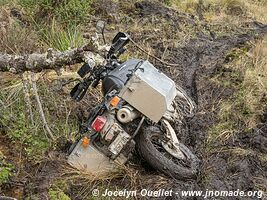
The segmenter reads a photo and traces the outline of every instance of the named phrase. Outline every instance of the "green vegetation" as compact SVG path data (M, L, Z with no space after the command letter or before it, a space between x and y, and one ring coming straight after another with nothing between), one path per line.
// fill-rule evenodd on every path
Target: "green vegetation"
M10 17L6 15L8 26L5 33L0 41L0 47L10 53L18 53L33 52L38 49L49 48L54 48L58 50L66 50L70 48L79 46L84 43L82 35L82 30L89 20L92 13L91 6L94 0L69 0L71 1L63 0L59 1L51 0L42 0L38 1L32 0L14 0L10 1L1 1L2 5L13 7L17 10L22 10L24 15L16 20L10 21ZM24 25L27 24L27 27Z
M43 41L46 45L58 50L63 51L68 49L78 47L84 44L84 40L79 26L73 25L69 25L69 26L65 28L60 25L57 21L53 20L52 19L52 23L50 25L42 26L38 27L38 33L39 31L41 41Z
M30 121L29 114L26 112L28 108L25 103L24 95L21 82L17 82L12 87L12 85L6 88L2 88L1 92L0 97L1 102L3 102L4 108L0 110L0 124L7 129L7 136L16 143L23 144L24 148L26 154L28 159L35 161L41 160L43 157L43 153L49 148L53 148L54 144L50 144L49 139L46 134L46 131L43 126L42 120L40 116L39 111L36 105L35 100L33 95L31 95L32 107L34 119L34 123ZM76 122L74 118L69 119L69 121L66 121L70 113L70 108L69 102L63 101L57 97L49 91L46 84L39 83L39 95L44 99L43 103L43 107L49 124L54 124L51 128L53 132L57 138L61 138L71 137L71 133L77 130Z
M12 175L12 171L14 168L12 164L7 162L6 163L5 157L0 150L0 186L5 183L8 182L9 179Z
M48 193L49 194L49 198L52 200L72 200L62 191L54 190L50 189Z
M83 27L82 23L86 22L91 11L92 0L79 0L65 1L43 0L38 1L32 0L14 0L10 1L1 1L2 5L13 7L17 9L22 9L26 14L23 18L27 23L27 27L19 19L10 21L10 17L4 12L5 22L7 25L3 36L0 40L0 48L9 53L31 53L51 47L61 51L80 46L85 43L81 31ZM8 129L7 134L13 141L22 144L28 159L35 161L42 159L43 153L49 148L53 148L53 144L49 143L49 139L46 135L35 101L34 97L31 93L32 107L34 118L34 123L30 122L29 117L29 113L26 112L28 108L25 104L24 93L22 89L22 83L16 79L9 82L7 88L1 88L0 99L5 107L0 109L0 124ZM66 121L67 118L70 110L69 106L69 102L61 101L60 97L55 97L44 82L39 82L38 87L41 98L45 96L54 97L46 100L43 105L48 122L54 122L51 128L57 138L62 137L70 137L70 133L77 130L77 124L72 121ZM59 113L58 109L61 105L64 110L64 116L54 116L53 112Z
M62 23L67 24L77 24L86 22L91 11L92 0L62 0L58 1L52 0L41 0L37 1L33 0L18 0L19 5L20 5L25 9L26 13L36 21L39 22L40 19L43 23L45 19L46 20L47 20L55 18Z
M244 22L256 20L267 24L266 0L255 1L251 0L203 0L201 5L199 0L168 0L160 1L173 8L197 16L200 9L205 20L199 21L194 17L196 24L184 23L178 20L177 25L175 20L153 16L142 19L132 18L133 13L137 12L132 1L120 1L114 0L118 5L118 12L116 17L108 15L105 11L95 18L89 19L94 12L93 7L94 0L0 0L0 6L4 13L0 13L0 19L4 21L5 27L0 29L0 50L9 53L22 53L42 52L48 48L53 48L61 51L80 46L86 42L82 37L84 30L88 30L87 24L90 20L103 19L109 21L107 38L108 42L116 30L127 31L140 40L136 41L149 52L172 62L180 58L173 58L171 52L173 48L184 47L188 42L197 37L200 30L209 37L210 31L203 28L202 23L207 23L209 29L215 33L216 37L228 35L242 34ZM75 111L82 104L73 104L68 97L69 88L56 89L55 83L61 86L62 80L58 76L49 74L40 77L37 84L44 111L48 124L57 139L54 143L47 137L32 90L30 93L31 105L34 121L32 122L27 111L29 109L25 103L25 95L23 91L22 83L19 78L3 78L9 81L0 79L1 86L0 101L0 127L4 127L6 136L15 144L21 147L22 159L35 163L39 163L46 158L45 152L56 149L61 141L66 142L66 138L72 139L72 133L78 130L77 117ZM266 105L267 77L267 37L261 41L248 44L241 48L235 49L226 56L227 63L222 66L220 71L210 79L210 83L234 91L232 96L227 99L221 99L219 105L214 109L219 109L216 122L208 130L207 154L224 150L229 147L224 145L228 139L249 131L259 123L259 118L263 113ZM69 200L68 193L71 184L76 181L88 191L88 187L98 185L101 190L108 187L112 179L118 180L122 178L135 186L143 184L139 181L142 175L136 169L131 173L124 171L108 180L100 180L81 173L74 173L68 169L69 174L60 181L54 179L48 189L49 198L53 200L61 199ZM0 185L7 182L11 177L14 166L8 162L4 156L0 154ZM131 57L149 58L135 47L128 45L129 51L122 55L122 60L126 60ZM233 159L256 154L250 149L236 148L227 150L231 151ZM9 11L14 8L22 14L22 19L11 17ZM159 48L167 50L165 55L157 55ZM99 90L90 97L99 100ZM259 154L261 160L267 161L266 155ZM91 102L85 102L83 106L89 109ZM213 173L208 165L209 174ZM33 199L34 193L27 199ZM204 180L210 177L203 175ZM167 184L168 180L161 177ZM170 67L170 74L174 68ZM158 47L152 46L159 43ZM121 24L117 24L119 19Z
M200 8L205 20L212 22L216 22L224 20L230 17L232 22L241 20L237 17L232 16L240 16L244 17L253 18L262 22L266 22L266 11L267 1L265 0L260 1L246 0L201 0L203 1L195 0L166 0L163 2L169 6L172 6L178 9L191 14L198 15L199 10Z
M10 106L5 106L4 109L1 109L1 115L0 122L3 126L8 128L8 136L16 143L21 143L25 146L25 150L33 160L38 158L41 159L42 153L48 146L48 141L43 132L42 127L38 127L38 122L35 126L29 123L27 116L25 112L26 109L22 91L21 84L19 84L10 90L10 93L8 88L2 92L0 98L2 102L6 105L11 104ZM16 123L12 123L12 121L16 121Z

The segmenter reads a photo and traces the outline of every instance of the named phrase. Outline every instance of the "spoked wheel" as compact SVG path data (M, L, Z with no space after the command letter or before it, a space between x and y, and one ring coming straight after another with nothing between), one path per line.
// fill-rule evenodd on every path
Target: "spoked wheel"
M179 148L183 155L183 158L179 158L175 156L166 150L163 145L165 141L164 140L164 135L160 129L154 126L144 127L136 139L137 145L138 150L141 155L152 167L173 178L182 180L185 179L191 179L195 178L198 170L199 162L196 156L183 144L179 142Z

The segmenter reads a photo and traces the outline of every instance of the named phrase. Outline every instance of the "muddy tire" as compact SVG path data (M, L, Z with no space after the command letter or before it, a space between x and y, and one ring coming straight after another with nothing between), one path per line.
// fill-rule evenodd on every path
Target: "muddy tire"
M158 170L166 175L179 180L192 179L196 178L197 170L198 172L199 161L197 158L184 144L180 143L180 149L186 157L186 164L181 160L170 155L164 148L160 149L158 145L154 143L153 138L159 138L163 135L160 129L154 126L147 126L149 127L144 127L136 138L136 142L137 150L146 161L154 168Z

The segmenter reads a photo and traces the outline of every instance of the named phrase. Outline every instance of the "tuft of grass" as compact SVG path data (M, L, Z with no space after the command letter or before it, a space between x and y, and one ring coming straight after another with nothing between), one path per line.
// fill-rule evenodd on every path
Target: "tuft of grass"
M172 5L172 1L170 0L164 0L163 3L168 6L171 6Z
M36 33L32 30L13 20L10 20L9 24L1 29L0 32L0 48L2 52L4 52L12 54L17 54L30 53L35 52L42 48L40 44L38 43L38 39Z
M79 23L83 23L87 20L88 16L92 10L91 7L93 0L66 0L61 4L60 4L55 12L56 17L61 21L66 22L64 23L69 23L69 22L78 24Z
M40 126L40 122L36 120L36 126L30 124L27 119L27 115L25 112L26 109L22 89L22 84L20 83L15 86L16 87L10 88L9 87L2 89L0 97L1 101L4 103L5 107L1 111L0 124L7 128L7 136L17 143L17 142L25 145L25 151L31 159L36 159L40 158L43 151L48 148L49 144L47 139L43 133L43 131Z
M78 191L74 191L79 194L71 194L76 196L76 198L85 196L89 199L98 199L91 195L93 189L98 189L101 195L106 189L111 190L119 190L123 189L132 190L140 190L144 188L148 188L152 190L156 190L164 188L168 189L174 182L163 176L152 174L147 173L136 166L131 166L131 167L123 165L117 167L107 173L93 174L75 169L65 164L61 164L61 169L62 175L59 177L60 181L55 185L59 185L59 188L64 191L68 191L68 187L66 185L72 188L78 187ZM107 197L101 197L101 199L110 199ZM126 197L118 198L119 199L123 199ZM135 199L134 198L129 199Z
M267 23L267 11L266 13L267 1L265 0L260 1L248 0L203 0L201 4L199 0L165 0L164 3L177 9L194 15L198 15L198 10L200 7L204 18L210 22L217 24L222 24L226 22L230 22L230 24L237 23L245 19L247 20L251 19L259 21L263 23Z
M10 0L1 0L0 2L0 6L4 6L9 4L10 2Z
M80 27L74 25L70 25L67 27L62 27L56 20L52 20L52 22L50 25L40 26L38 28L39 30L40 40L48 46L56 49L62 51L66 50L80 46L84 44L84 40L82 34L81 30L80 32Z
M234 15L238 16L245 15L247 10L246 4L242 1L238 0L224 0L223 2L222 0L222 5L224 9L227 14Z
M59 190L55 190L50 188L48 193L49 195L49 199L52 200L71 200L69 196L67 196L64 192Z

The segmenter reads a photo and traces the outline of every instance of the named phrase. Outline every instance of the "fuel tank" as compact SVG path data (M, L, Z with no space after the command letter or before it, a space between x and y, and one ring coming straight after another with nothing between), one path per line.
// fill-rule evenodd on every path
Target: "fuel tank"
M127 75L131 74L131 70L132 70L143 60L137 59L130 59L123 63L119 66L110 72L109 73L103 80L102 83L102 91L104 95L110 91L114 89L118 90L118 91L123 88L128 79L128 77Z

